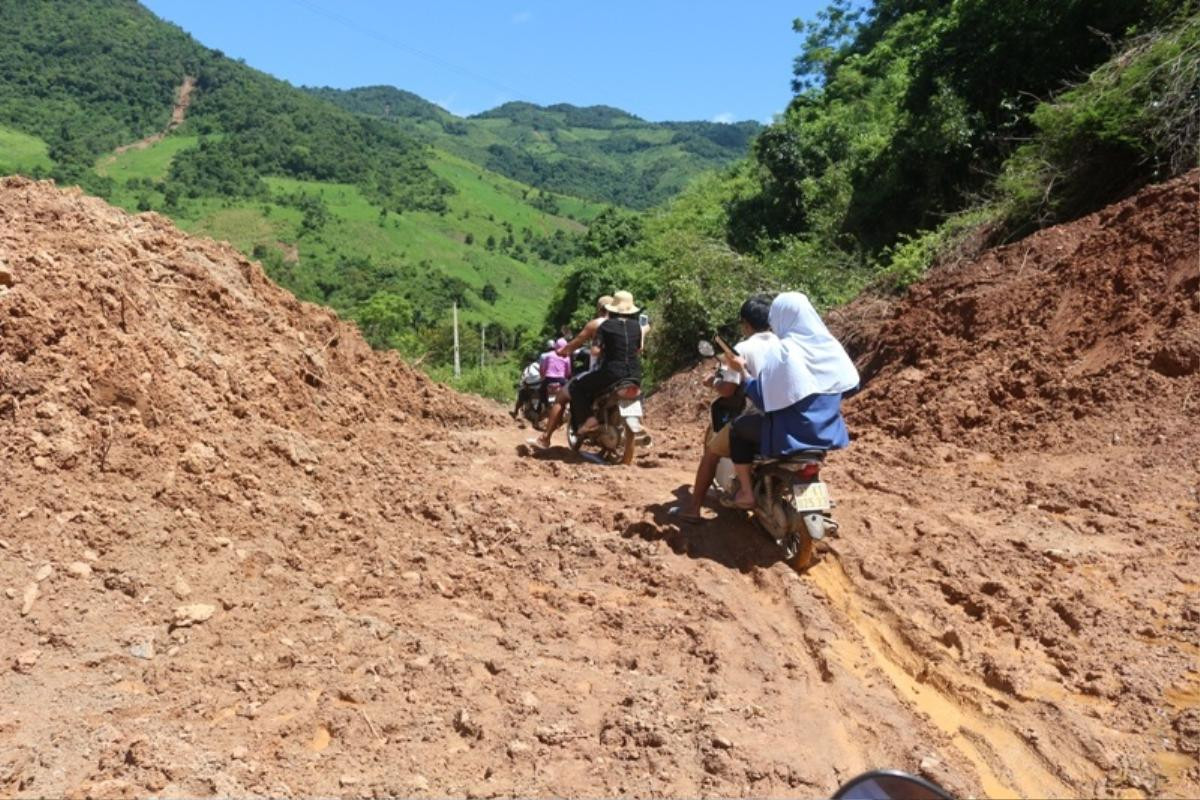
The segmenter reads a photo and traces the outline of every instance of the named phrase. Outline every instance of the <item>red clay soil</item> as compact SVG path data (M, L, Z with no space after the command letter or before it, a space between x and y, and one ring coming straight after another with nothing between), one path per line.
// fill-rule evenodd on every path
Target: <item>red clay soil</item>
M230 247L185 236L157 215L129 216L91 198L15 178L0 182L0 582L0 796L825 796L854 772L883 765L925 773L963 796L1193 796L1200 792L1200 573L1196 414L1200 385L1187 353L1197 327L1195 178L1158 187L1101 214L1039 235L920 286L879 321L853 306L842 315L872 329L842 332L873 344L859 356L872 380L847 406L857 441L826 468L844 533L805 574L792 572L740 513L721 511L705 526L680 527L666 511L691 482L704 401L697 374L679 376L649 402L656 443L633 467L598 467L557 448L535 458L494 406L459 396L375 351L328 311L297 302ZM1010 351L1035 351L1024 396L992 390L1024 384ZM1091 392L1077 415L1070 399L1080 386ZM1010 407L1034 426L1013 428Z

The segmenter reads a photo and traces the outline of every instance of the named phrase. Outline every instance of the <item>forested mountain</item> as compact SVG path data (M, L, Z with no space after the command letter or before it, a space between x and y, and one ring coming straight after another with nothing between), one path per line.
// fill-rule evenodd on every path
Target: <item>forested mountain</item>
M0 5L0 123L39 137L47 143L53 176L103 189L105 184L89 178L90 166L101 154L166 128L176 93L186 75L195 78L194 98L188 111L189 131L205 139L177 156L168 175L174 190L185 196L262 196L264 175L353 183L389 210L441 209L450 187L428 169L422 147L394 127L343 111L200 45L175 26L163 22L132 0L86 0L66 4L49 0L16 0Z
M708 170L723 168L743 158L762 126L752 120L730 124L706 122L647 122L627 112L607 106L579 107L563 103L545 107L523 102L512 102L467 118L458 117L410 93L391 87L375 86L342 91L328 88L309 89L313 94L353 112L391 121L406 133L523 183L549 190L636 209L647 209L680 192L693 177Z

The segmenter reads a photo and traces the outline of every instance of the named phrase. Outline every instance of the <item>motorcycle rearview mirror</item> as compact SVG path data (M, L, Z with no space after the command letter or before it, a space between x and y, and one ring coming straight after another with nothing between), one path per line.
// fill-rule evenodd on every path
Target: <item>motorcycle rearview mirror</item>
M953 800L952 796L936 785L923 778L899 771L885 770L878 770L861 774L842 785L833 796L833 800Z
M698 350L701 356L709 359L715 355L715 350L711 342L702 339L698 344Z

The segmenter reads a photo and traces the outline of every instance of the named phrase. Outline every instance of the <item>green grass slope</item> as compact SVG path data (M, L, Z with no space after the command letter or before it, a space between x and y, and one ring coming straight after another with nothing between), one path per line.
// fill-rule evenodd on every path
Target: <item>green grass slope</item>
M31 173L49 169L51 164L46 143L39 138L0 125L0 174L21 173Z
M100 157L95 166L96 173L114 182L109 200L131 211L156 210L172 217L185 230L221 239L262 260L274 278L304 299L330 305L352 318L360 318L363 307L379 294L403 298L413 310L408 328L440 328L448 321L450 304L459 301L465 323L491 326L493 349L517 346L522 333L537 326L563 266L539 254L537 246L559 243L563 262L573 251L575 240L601 206L576 199L542 193L453 155L435 151L427 154L431 171L453 188L444 211L388 212L353 184L267 176L268 193L262 197L181 197L168 204L166 192L172 159L197 143L196 136L174 134L148 147ZM320 198L320 219L308 219L297 198ZM428 352L419 341L402 338L395 343L379 338L379 344L403 344L414 356Z
M406 133L531 186L637 209L647 209L679 193L697 174L726 166L745 157L751 142L762 126L755 122L724 124L705 122L648 122L619 109L603 106L581 107L563 104L544 107L516 101L468 118L457 117L411 93L391 87L376 86L345 90L322 88L307 90L354 113L393 122Z

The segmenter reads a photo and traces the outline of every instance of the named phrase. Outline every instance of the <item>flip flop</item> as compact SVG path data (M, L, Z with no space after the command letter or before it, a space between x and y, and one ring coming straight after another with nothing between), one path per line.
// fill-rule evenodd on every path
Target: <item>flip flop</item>
M542 443L537 437L526 438L526 444L538 450L548 450L551 446Z
M667 512L668 516L674 517L687 524L702 524L708 521L705 517L697 514L696 515L685 513L682 506L671 506Z

